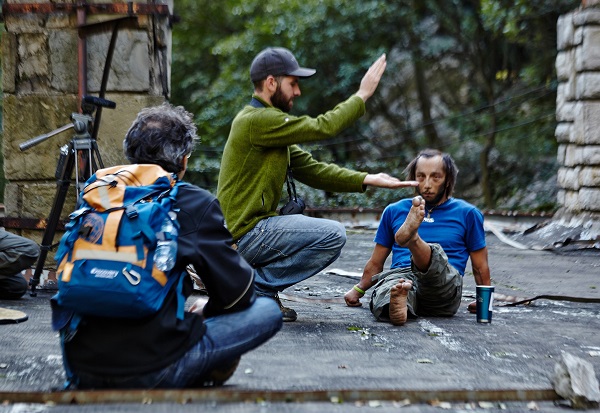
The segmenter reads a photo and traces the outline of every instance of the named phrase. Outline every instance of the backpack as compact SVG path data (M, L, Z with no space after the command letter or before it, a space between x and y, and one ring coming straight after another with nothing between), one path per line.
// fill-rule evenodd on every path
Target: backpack
M157 238L162 238L161 229L165 219L171 219L174 227L179 230L174 208L175 200L180 185L173 174L167 172L157 165L137 164L100 169L88 179L80 195L80 206L70 216L56 254L58 291L53 300L62 308L81 316L94 316L128 318L137 318L151 315L160 309L168 292L176 285L178 301L178 318L183 319L185 300L182 290L185 269L174 268L164 272L157 269L154 263Z

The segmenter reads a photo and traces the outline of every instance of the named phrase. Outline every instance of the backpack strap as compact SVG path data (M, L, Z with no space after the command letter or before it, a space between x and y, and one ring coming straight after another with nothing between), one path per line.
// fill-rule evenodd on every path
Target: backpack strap
M185 304L186 300L183 291L183 284L184 278L187 273L185 270L179 273L179 279L177 283L176 289L177 301L178 305L177 312L177 319L182 320L184 319L185 308Z
M125 213L135 227L137 231L132 238L135 242L138 262L139 261L143 260L145 255L144 252L144 238L148 240L153 245L156 241L156 236L154 232L150 226L146 224L142 223L137 219L139 215L138 211L135 205L130 205L125 208Z

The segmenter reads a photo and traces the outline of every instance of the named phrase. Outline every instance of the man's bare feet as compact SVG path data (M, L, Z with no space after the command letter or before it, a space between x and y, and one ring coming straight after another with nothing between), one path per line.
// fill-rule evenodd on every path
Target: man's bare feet
M396 285L391 288L391 293L389 309L389 317L393 325L399 326L404 324L407 320L407 296L412 287L412 281L407 281L401 278Z
M405 247L417 234L417 231L425 216L425 202L421 196L417 196L412 199L412 206L405 220L405 221L395 234L395 240L401 247Z

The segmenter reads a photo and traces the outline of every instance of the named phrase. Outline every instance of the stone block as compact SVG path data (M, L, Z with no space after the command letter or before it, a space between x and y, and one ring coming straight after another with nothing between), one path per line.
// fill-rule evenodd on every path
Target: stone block
M583 38L582 43L576 50L575 68L578 72L600 70L600 49L598 46L600 43L600 26L585 26L582 34Z
M555 136L558 143L566 143L570 142L571 131L572 127L572 123L568 122L561 122L557 124L555 131Z
M557 90L557 94L556 101L557 107L561 107L567 103L575 101L576 95L576 81L577 77L572 75L567 81L559 83Z
M39 245L41 245L44 233L43 229L38 230L28 229L24 229L19 231L22 236L35 242ZM63 232L57 231L54 239L57 243ZM51 252L48 257L55 255Z
M3 144L4 158L4 170L6 179L10 181L27 180L55 180L55 174L60 148L73 138L74 134L72 129L50 137L45 141L22 152L19 148L19 144L42 134L48 134L65 125L72 124L71 114L78 111L77 95L45 96L22 96L6 95L3 102L4 138Z
M590 362L562 351L562 359L555 365L554 374L551 379L555 390L558 395L571 402L571 406L575 409L581 409L594 408L598 407L600 400L600 396L599 383L596 377L593 366Z
M600 99L600 71L596 72L583 72L578 74L576 78L576 99L581 100Z
M565 200L566 192L564 189L560 188L559 188L557 192L557 204L560 206L564 206L565 204Z
M577 145L571 144L566 146L565 159L564 166L569 167L574 167L582 164L583 157L582 156L583 151L581 147Z
M578 213L581 209L579 199L579 192L571 190L565 190L565 194L564 201L563 205L565 210L575 213Z
M583 187L579 189L578 196L580 209L587 211L600 211L600 188L591 188Z
M76 26L76 15L64 14L53 14L49 16L45 24L45 28L49 30L66 30L72 28ZM69 3L67 2L61 2L64 3Z
M559 144L558 146L557 153L557 161L559 165L564 165L565 160L566 156L566 151L567 145L563 144Z
M52 72L51 85L53 90L69 94L78 94L78 37L76 29L66 30L54 30L50 32L48 37L49 41L50 60Z
M600 9L589 7L591 8L583 8L574 14L573 19L573 24L577 27L581 26L594 25L600 25ZM587 3L587 7L598 0L586 0L581 3Z
M580 188L579 177L580 167L572 168L568 168L562 167L558 169L557 178L557 183L559 187L564 189L571 190L577 190Z
M584 28L580 27L576 27L574 31L574 46L577 50L581 45L583 41L583 36Z
M600 101L578 101L573 109L574 123L572 141L579 144L600 144Z
M575 75L574 66L574 53L573 49L569 49L558 52L555 63L557 78L558 82L565 82L571 77Z
M5 188L5 215L9 217L28 218L35 218L37 219L48 218L51 212L57 190L56 183L44 182L37 183L27 182L9 182ZM74 185L70 185L63 205L61 211L61 218L66 219L75 208L77 192Z
M4 191L4 212L5 216L22 218L24 216L20 215L22 202L20 189L17 184L6 183Z
M45 33L45 24L46 16L38 13L29 13L27 14L17 14L19 15L12 14L4 15L4 23L6 31L19 35L25 33Z
M148 43L148 33L144 31L125 30L118 33L107 84L107 90L117 92L147 92L151 90L150 77L150 71L152 65ZM110 39L110 33L88 36L88 91L93 92L99 92Z
M18 75L20 79L26 80L30 80L37 77L46 78L50 77L49 52L47 42L47 35L42 33L26 33L18 36Z
M557 22L557 47L559 51L562 51L572 47L575 45L574 40L574 30L573 17L574 13L572 12L570 13L564 14L558 17Z
M556 120L559 122L572 122L575 120L576 112L578 109L576 106L576 102L569 102L565 101L563 102L557 102L556 115Z
M582 164L589 166L600 166L600 145L587 145L583 148L582 159Z
M582 186L589 187L595 187L600 188L600 167L585 167L581 168L579 176L579 181ZM600 210L600 205L598 205L598 209Z
M17 40L15 35L11 33L3 33L1 37L2 63L2 85L4 93L14 93L16 84L17 62Z

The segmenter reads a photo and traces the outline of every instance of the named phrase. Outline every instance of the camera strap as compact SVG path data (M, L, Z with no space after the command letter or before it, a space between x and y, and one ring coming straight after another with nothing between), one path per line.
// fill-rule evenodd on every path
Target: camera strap
M290 201L292 200L297 201L297 195L295 186L293 178L292 171L290 166L288 166L287 171L286 178L287 190ZM292 196L293 193L293 198Z

